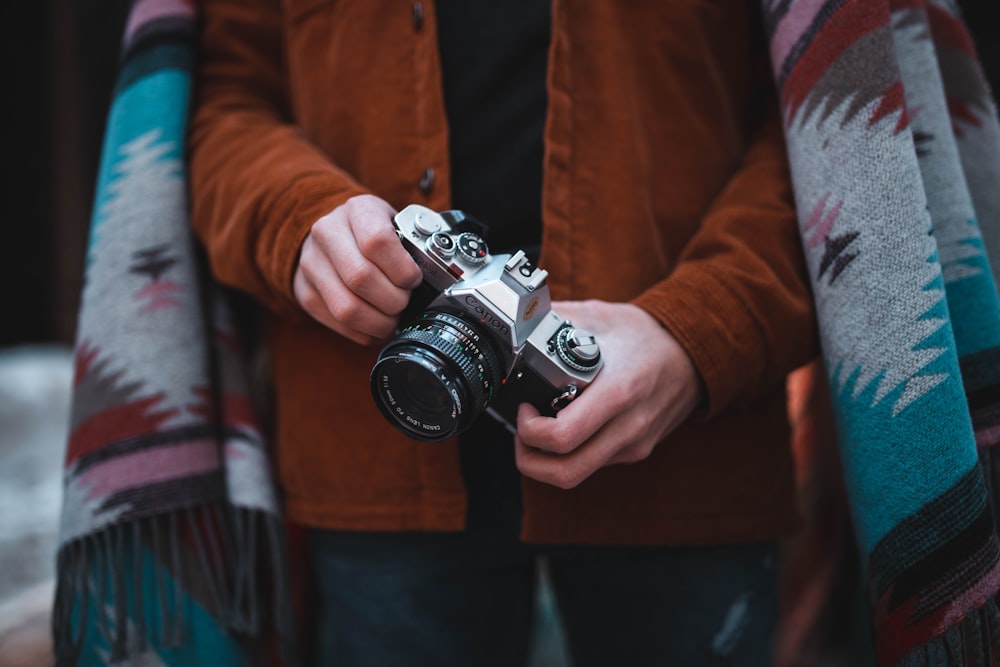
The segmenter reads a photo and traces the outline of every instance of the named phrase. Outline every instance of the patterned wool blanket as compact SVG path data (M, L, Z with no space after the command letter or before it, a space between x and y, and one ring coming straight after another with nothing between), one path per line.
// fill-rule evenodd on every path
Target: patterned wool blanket
M1000 305L990 266L998 267L1000 244L1000 134L996 112L969 35L953 3L919 0L763 0L774 75L780 94L803 244L812 281L849 500L872 603L878 664L996 664L1000 659L1000 616L996 598L1000 577L1000 552L989 493L996 473L992 455L1000 434Z
M246 381L238 338L222 292L210 285L188 228L184 147L193 59L194 9L190 0L139 0L132 6L123 41L122 62L108 119L97 186L75 350L74 396L64 475L64 496L53 625L57 665L229 665L262 663L276 637L290 637L284 560L284 531L264 445Z

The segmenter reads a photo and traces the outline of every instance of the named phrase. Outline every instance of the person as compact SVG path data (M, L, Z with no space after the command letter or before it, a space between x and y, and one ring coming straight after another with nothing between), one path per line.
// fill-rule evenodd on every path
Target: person
M288 520L305 527L317 598L315 664L514 665L526 662L539 561L549 572L574 664L768 665L777 612L776 543L797 525L783 379L817 353L814 318L796 224L786 156L758 10L743 0L658 3L329 0L204 0L189 145L192 218L217 280L251 294L262 307L272 374L276 458ZM412 202L437 210L460 209L484 222L493 254L523 249L547 270L554 311L597 336L605 365L592 384L553 418L522 403L513 436L487 415L458 437L435 445L404 436L380 414L368 390L369 372L423 275L394 232L393 214Z

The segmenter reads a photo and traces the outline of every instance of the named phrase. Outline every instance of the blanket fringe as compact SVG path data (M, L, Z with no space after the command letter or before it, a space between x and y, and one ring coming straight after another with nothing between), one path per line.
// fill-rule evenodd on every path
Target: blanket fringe
M979 608L948 629L945 633L912 650L909 654L896 663L898 667L993 667L1000 664L1000 600L996 597L991 597Z
M56 590L52 619L55 664L59 667L79 664L85 648L90 641L102 645L91 647L109 664L120 664L150 649L169 649L183 646L191 631L185 610L186 598L194 600L216 619L221 630L231 633L237 641L255 648L247 652L250 659L266 663L271 647L286 666L297 664L284 524L280 518L264 511L219 503L178 510L166 514L124 521L63 545L58 554Z

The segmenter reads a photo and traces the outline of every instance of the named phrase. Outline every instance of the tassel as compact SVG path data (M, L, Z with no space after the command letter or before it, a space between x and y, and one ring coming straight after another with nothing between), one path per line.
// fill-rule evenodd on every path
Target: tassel
M945 664L952 665L973 665L971 661L973 652L977 650L974 646L965 646L963 640L964 628L968 625L973 626L978 624L978 613L970 614L970 617L958 625L952 627L943 636L943 646L945 654Z
M983 610L986 632L985 643L988 650L989 660L989 664L994 665L1000 657L1000 610L995 600L991 600Z
M297 664L288 579L286 549L281 518L260 511L223 505L206 508L184 509L167 515L119 523L63 546L59 552L52 626L56 667L86 664L96 656L83 655L84 647L96 645L98 654L109 664L127 663L130 658L145 651L179 648L189 636L196 640L196 628L186 627L185 608L187 596L196 595L200 604L242 642L268 640L266 622L271 623L282 659L288 666ZM257 537L261 521L268 537L266 562L259 560ZM263 661L266 653L263 645L252 653ZM259 602L271 597L271 609L261 609ZM241 563L235 573L227 570L229 563ZM159 621L151 623L148 616L154 608Z

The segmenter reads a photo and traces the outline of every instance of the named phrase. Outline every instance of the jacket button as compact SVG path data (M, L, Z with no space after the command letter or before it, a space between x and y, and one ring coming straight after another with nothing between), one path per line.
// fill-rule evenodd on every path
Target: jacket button
M424 21L424 10L423 3L418 1L413 3L412 7L413 17L413 26L416 31L420 31L422 29Z
M435 171L433 167L427 167L424 171L417 186L423 195L428 196L433 189L435 182Z

